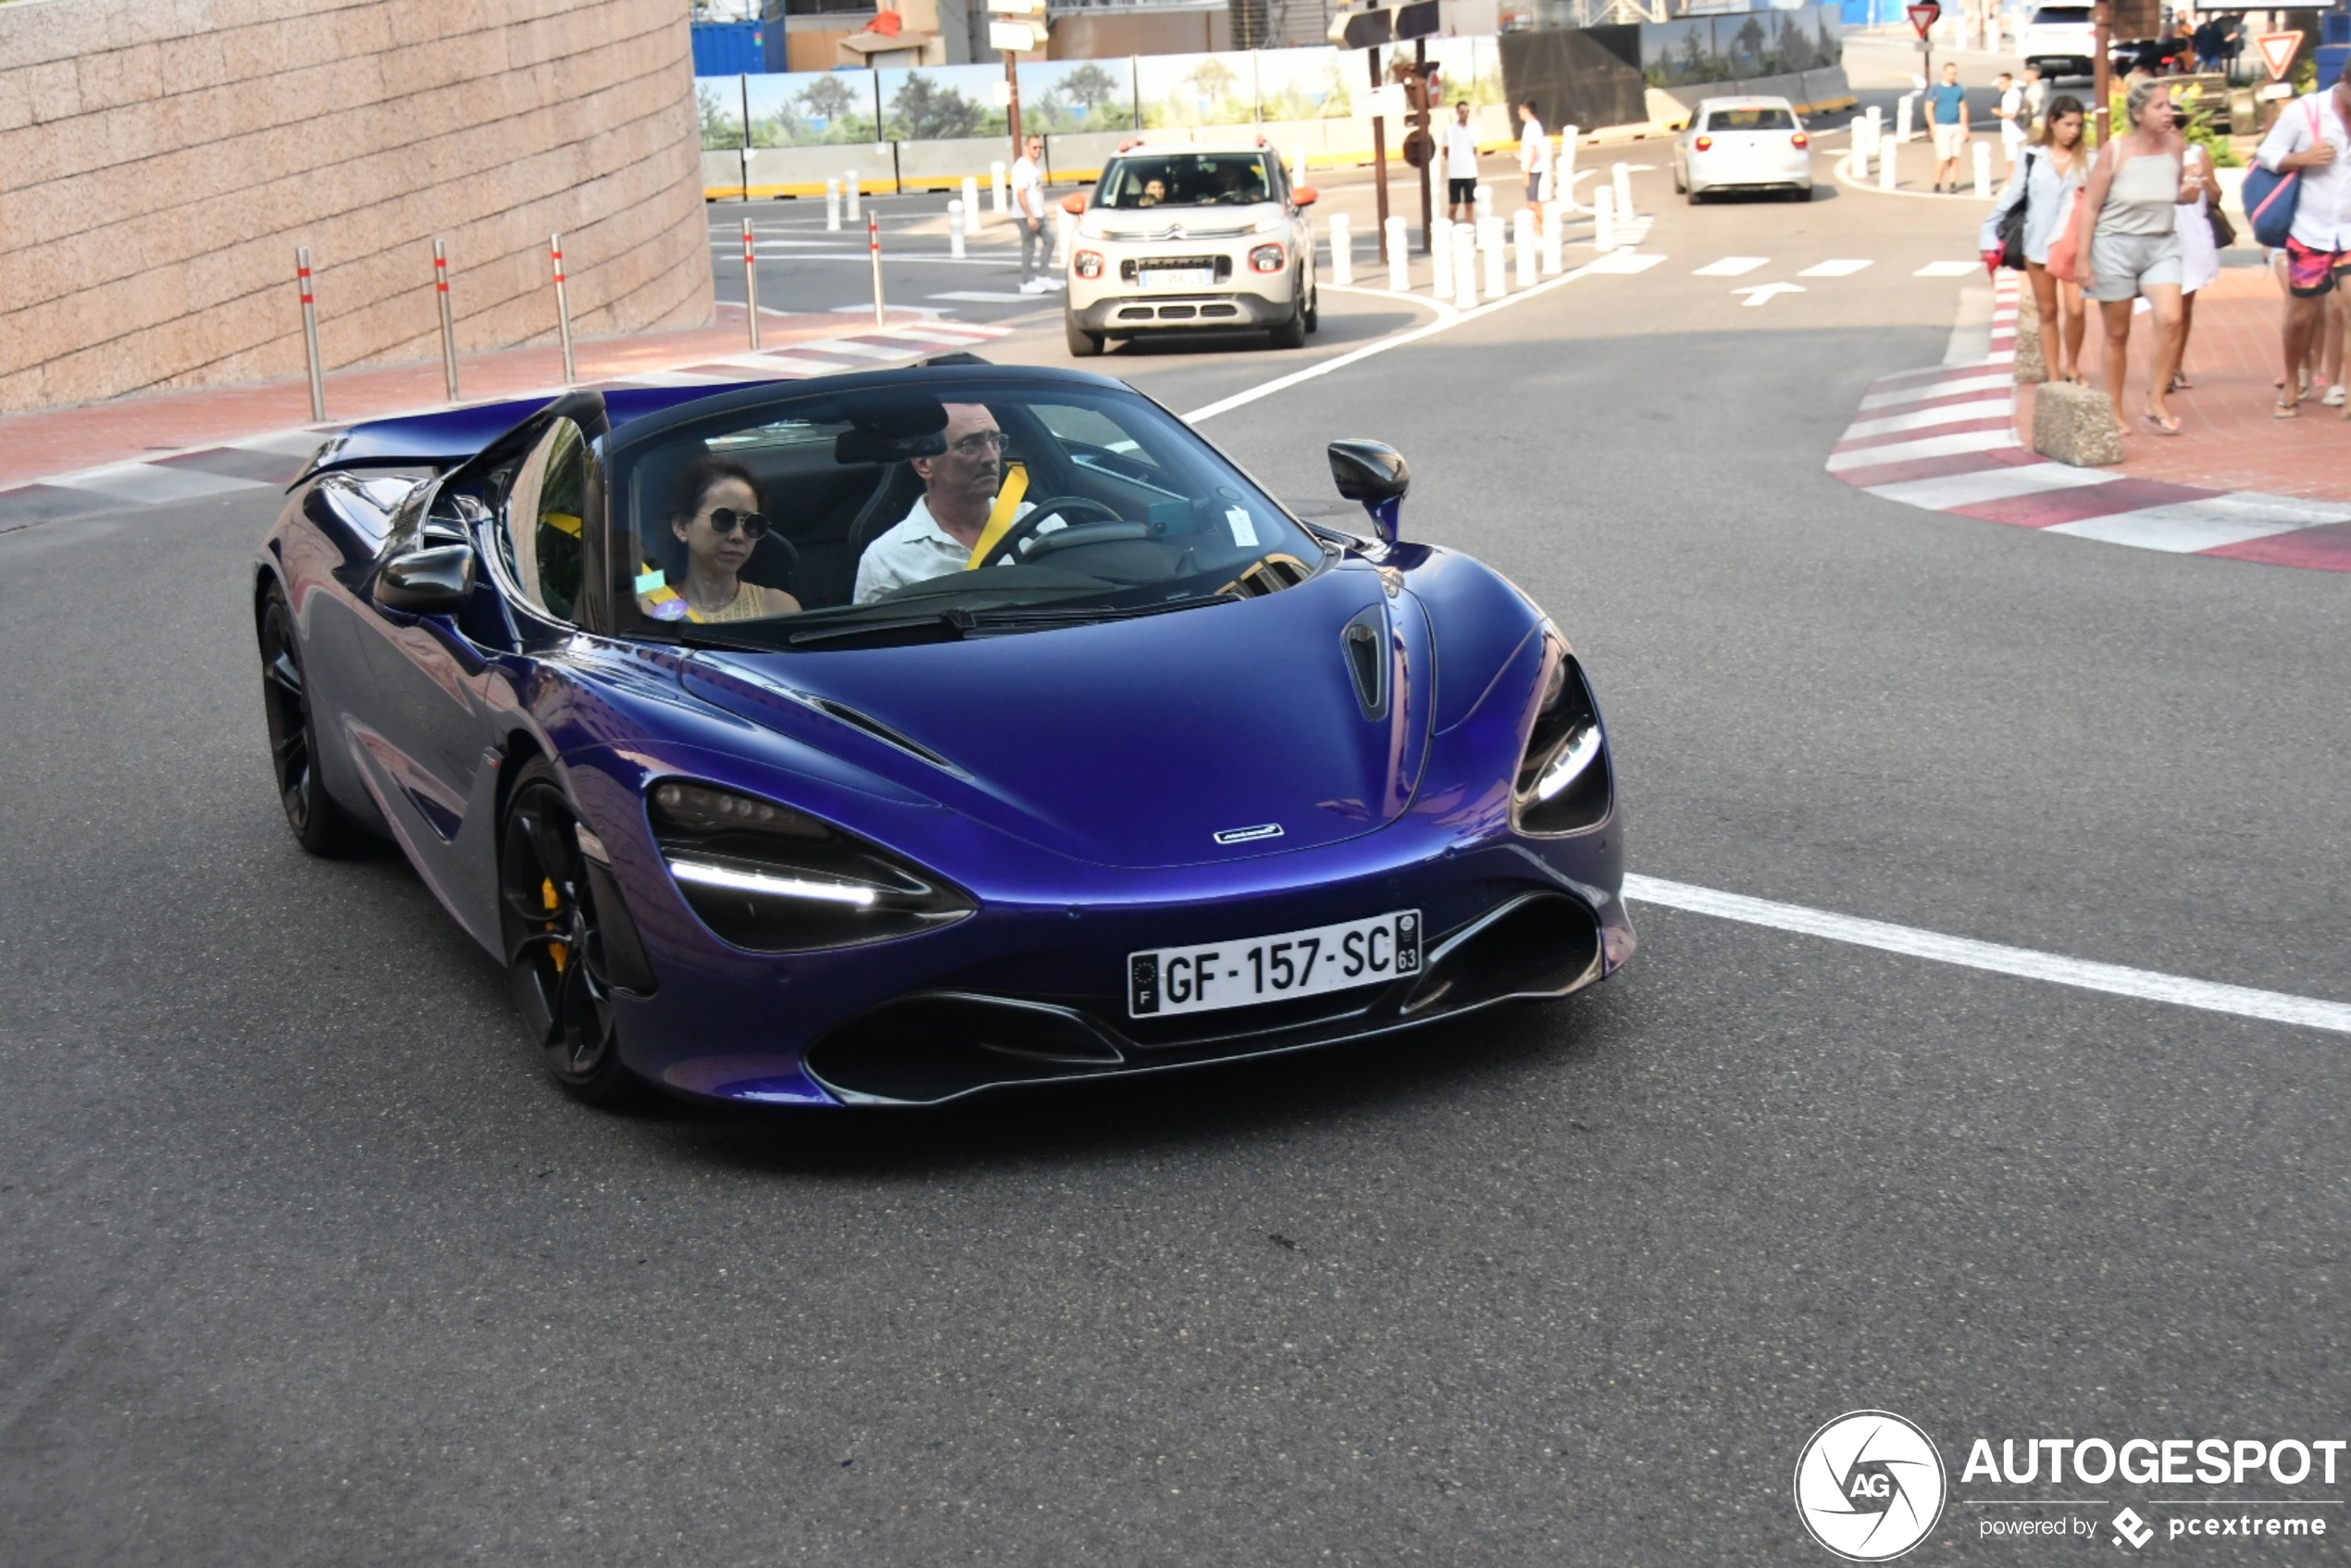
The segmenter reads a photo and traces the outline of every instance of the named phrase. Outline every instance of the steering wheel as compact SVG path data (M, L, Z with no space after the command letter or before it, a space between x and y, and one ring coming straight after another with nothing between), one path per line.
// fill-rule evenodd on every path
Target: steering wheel
M1026 559L1022 549L1040 538L1043 525L1058 516L1068 530L1084 524L1117 524L1126 522L1113 507L1088 497L1073 494L1053 497L1038 503L1000 539L981 566L993 566L1008 561L1018 563Z

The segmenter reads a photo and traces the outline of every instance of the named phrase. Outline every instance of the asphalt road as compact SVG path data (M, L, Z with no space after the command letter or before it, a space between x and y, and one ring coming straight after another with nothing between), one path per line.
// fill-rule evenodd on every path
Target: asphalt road
M1822 1563L1789 1500L1798 1446L1841 1411L1890 1408L1934 1433L1955 1476L1972 1437L2346 1435L2345 1037L1987 975L1648 906L1632 968L1576 1002L1273 1066L893 1118L591 1114L542 1084L490 964L395 858L313 862L286 835L268 785L245 576L267 506L238 496L1 535L0 949L10 997L0 1036L0 1563ZM1596 275L1276 392L1201 427L1282 494L1337 515L1320 448L1336 435L1383 436L1414 464L1404 529L1491 559L1550 608L1592 669L1616 740L1634 867L1649 875L2067 954L2343 1001L2351 844L2345 583L2332 576L2145 553L1897 507L1832 480L1821 464L1871 378L1939 361L1963 280L1912 273L1972 251L1972 205L1829 193L1809 205L1663 206L1640 276ZM1102 367L1188 410L1336 351L1115 354ZM1985 1509L1958 1504L1913 1560L2041 1561L2111 1546L1978 1540ZM1426 312L1335 294L1329 333L1363 344ZM1731 292L1840 257L1872 265L1750 308ZM2221 1563L2286 1561L2273 1542L2161 1544ZM1059 323L1036 322L1000 355L1052 359ZM1742 277L1691 276L1732 254L1768 260Z

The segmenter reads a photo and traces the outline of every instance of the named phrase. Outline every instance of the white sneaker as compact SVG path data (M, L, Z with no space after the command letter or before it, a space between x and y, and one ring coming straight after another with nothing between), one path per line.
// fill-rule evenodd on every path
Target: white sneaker
M2346 395L2346 388L2340 384L2329 388L2321 400L2322 405L2330 407L2341 407L2345 405Z
M1019 292L1026 295L1037 295L1048 292L1048 285L1043 279L1034 279L1019 284Z

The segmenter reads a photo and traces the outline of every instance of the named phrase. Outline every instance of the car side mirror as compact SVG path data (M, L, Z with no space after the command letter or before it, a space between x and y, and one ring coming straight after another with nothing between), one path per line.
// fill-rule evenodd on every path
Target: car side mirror
M1384 442L1361 439L1331 442L1326 452L1334 481L1342 498L1361 502L1372 517L1384 543L1398 542L1400 504L1410 487L1409 467L1400 454Z
M1076 193L1063 198L1060 204L1064 211L1075 216L1082 216L1087 208L1088 198L1085 193Z
M1319 192L1316 188L1309 186L1295 187L1292 192L1292 200L1294 205L1301 208L1312 205L1319 198Z
M475 554L470 545L454 543L429 545L391 557L379 571L374 588L374 601L383 608L415 616L454 615L467 604L475 582Z

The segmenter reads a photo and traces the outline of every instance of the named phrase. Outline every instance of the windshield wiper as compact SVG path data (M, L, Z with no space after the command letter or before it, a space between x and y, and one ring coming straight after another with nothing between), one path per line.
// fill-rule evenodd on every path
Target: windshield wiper
M921 615L852 620L792 631L782 640L789 646L797 648L851 644L879 646L962 640L976 624L973 613L958 606Z
M1216 604L1238 602L1243 596L1228 591L1143 605L1128 606L1044 606L982 611L974 615L975 629L982 634L993 630L1016 630L1143 617Z

